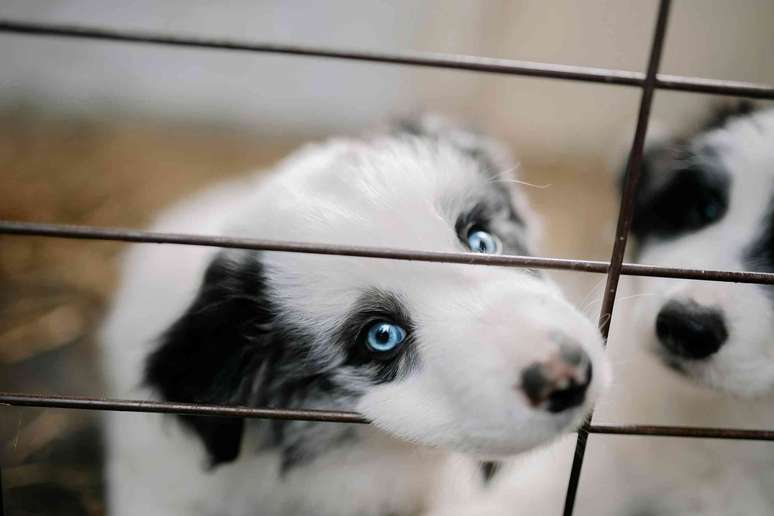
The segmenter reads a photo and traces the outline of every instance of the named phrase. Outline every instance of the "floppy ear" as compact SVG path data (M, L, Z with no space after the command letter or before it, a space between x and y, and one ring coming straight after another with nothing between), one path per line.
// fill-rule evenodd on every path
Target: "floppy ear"
M268 360L271 337L269 330L272 314L264 295L265 283L261 264L256 253L220 253L208 267L196 297L188 309L162 336L158 349L147 358L145 374L146 383L157 390L167 401L233 405L248 403L260 367ZM243 419L202 416L177 416L201 438L209 455L211 467L234 460L239 453L244 426Z

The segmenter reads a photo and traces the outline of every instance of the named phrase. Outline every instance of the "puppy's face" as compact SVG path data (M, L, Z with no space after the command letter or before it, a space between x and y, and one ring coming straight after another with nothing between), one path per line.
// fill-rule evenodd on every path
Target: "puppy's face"
M520 269L282 253L228 252L214 259L195 303L169 331L148 364L148 379L166 398L283 407L358 409L386 432L407 440L491 456L518 452L544 442L580 423L610 375L596 327L570 306L539 272ZM530 246L530 215L521 196L513 192L507 171L512 166L492 143L468 133L426 124L411 132L359 142L345 141L308 149L287 161L237 218L233 229L243 236L436 251L526 254ZM268 444L281 447L287 468L357 436L345 425L273 422ZM241 427L238 420L205 424L192 418L187 420L206 442L215 462L232 459L238 450Z
M636 202L636 211L632 230L638 240L638 261L649 264L693 268L773 272L774 268L774 110L736 117L685 142L671 142L654 146L647 154ZM651 278L642 278L639 322L650 346L669 366L705 384L742 395L764 394L774 389L774 348L771 337L774 332L774 290L768 286Z

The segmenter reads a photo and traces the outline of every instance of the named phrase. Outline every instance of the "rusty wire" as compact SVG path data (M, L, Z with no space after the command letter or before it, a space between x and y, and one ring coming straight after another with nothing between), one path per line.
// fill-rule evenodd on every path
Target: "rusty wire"
M293 420L340 423L368 424L369 420L359 413L348 411L267 408L153 401L145 400L126 400L103 398L68 396L59 396L0 392L0 405L49 408L173 414L181 415ZM774 439L774 430L707 427L696 427L657 425L591 425L587 427L587 433L633 436L651 436L770 441Z
M216 247L266 251L345 256L413 261L560 270L604 274L608 273L610 262L512 255L490 255L478 253L423 251L367 246L351 246L304 242L297 242L192 234L166 233L121 228L39 223L0 220L0 234L36 236L60 238ZM622 263L621 270L622 275L660 277L737 283L774 284L774 273L743 271L731 271L700 269L689 269L628 263Z
M388 64L425 67L598 83L635 87L643 87L647 76L640 72L505 59L423 52L382 52L246 41L237 39L178 35L140 30L126 30L110 28L10 20L0 20L0 33L9 33L77 39L86 39L115 42L148 44L257 53L266 53L321 58L328 58ZM763 99L774 99L774 86L746 82L668 75L657 75L654 86L659 89Z

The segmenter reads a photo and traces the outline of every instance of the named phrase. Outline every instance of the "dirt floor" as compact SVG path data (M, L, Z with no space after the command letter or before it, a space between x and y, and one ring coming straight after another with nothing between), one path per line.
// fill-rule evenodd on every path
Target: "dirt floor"
M297 140L262 135L234 128L192 126L180 123L121 120L106 121L59 119L19 111L0 114L0 219L142 228L159 208L218 179L270 165L298 144ZM71 395L102 395L94 347L94 331L116 281L116 259L124 245L115 243L7 236L0 238L0 390ZM0 411L0 448L4 502L9 515L102 515L101 452L98 415L79 411L2 407ZM601 163L575 162L547 167L525 163L521 178L540 187L528 188L534 206L546 217L544 255L607 260L616 202L611 177ZM579 302L600 277L565 273L558 277Z

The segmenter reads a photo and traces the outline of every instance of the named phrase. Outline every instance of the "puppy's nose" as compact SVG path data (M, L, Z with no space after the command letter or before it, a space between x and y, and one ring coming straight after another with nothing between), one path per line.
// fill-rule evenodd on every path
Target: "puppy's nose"
M697 360L706 358L717 352L728 338L726 326L721 312L716 309L704 307L693 301L682 301L672 300L665 304L660 311L656 320L656 333L661 344L668 352L679 357Z
M589 359L583 350L574 345L562 344L558 353L545 362L534 363L523 370L521 376L521 388L533 407L544 409L554 414L579 405L583 403L587 389L592 379L592 367Z

